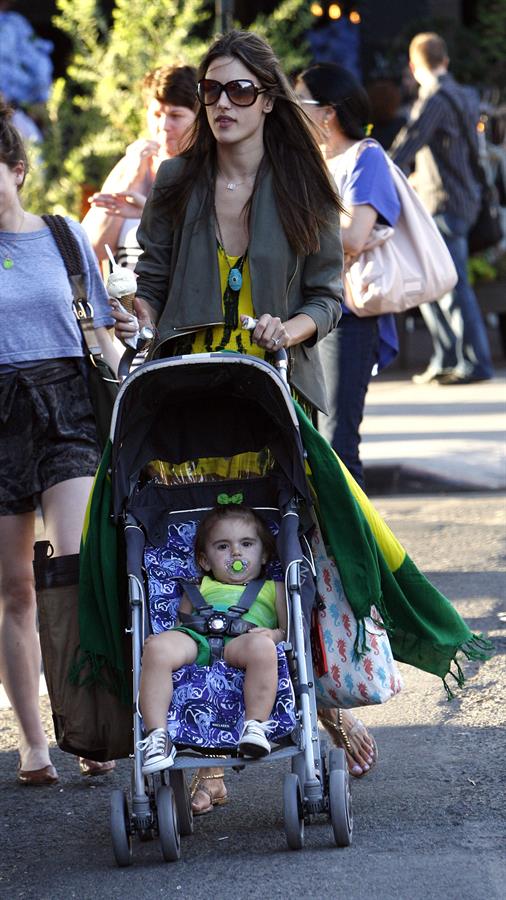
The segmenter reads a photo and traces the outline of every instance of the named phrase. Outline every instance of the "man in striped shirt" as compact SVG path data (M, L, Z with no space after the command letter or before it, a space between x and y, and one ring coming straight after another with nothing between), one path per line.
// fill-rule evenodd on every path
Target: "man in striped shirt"
M409 122L396 138L390 152L395 162L408 173L414 168L410 180L435 221L447 245L458 273L458 282L453 291L436 302L423 304L420 308L433 342L433 354L426 371L413 377L414 383L464 384L491 379L493 371L486 331L476 297L467 278L468 247L467 236L478 215L482 190L474 177L470 160L470 140L478 146L475 126L477 111L473 114L467 91L459 85L448 72L449 59L445 42L435 33L422 33L414 36L409 49L410 68L420 87L418 99L414 105ZM469 138L462 132L467 122ZM453 104L461 110L460 116Z

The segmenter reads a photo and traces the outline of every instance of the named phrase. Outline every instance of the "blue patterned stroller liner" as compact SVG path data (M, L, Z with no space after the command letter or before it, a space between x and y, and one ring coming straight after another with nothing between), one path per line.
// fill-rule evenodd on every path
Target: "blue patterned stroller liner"
M175 744L201 748L232 749L237 746L244 721L244 707L243 692L244 672L226 664L222 659L207 667L189 665L178 670L173 674L174 692L168 715L168 733ZM168 522L166 546L157 546L147 543L144 552L144 565L149 589L149 612L153 633L157 634L174 626L177 618L182 589L178 579L193 581L200 579L201 573L195 561L193 549L195 534L198 522L190 517L186 522ZM274 742L290 734L296 725L294 694L284 649L278 644L278 690L271 717L275 724L268 738ZM284 580L280 564L275 562L268 567L267 577L276 580ZM272 525L272 531L276 531L278 526Z

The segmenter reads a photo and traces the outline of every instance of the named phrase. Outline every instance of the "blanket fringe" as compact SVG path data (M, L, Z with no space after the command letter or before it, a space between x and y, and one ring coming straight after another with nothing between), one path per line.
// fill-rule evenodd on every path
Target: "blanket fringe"
M395 627L394 623L385 606L383 594L381 595L375 604L376 609L379 615L377 618L372 617L374 622L380 627L382 627L390 634L394 633Z
M352 658L353 662L359 662L371 649L367 643L367 634L364 617L357 620L357 632L353 647Z
M494 651L494 647L493 642L485 638L482 634L472 636L472 637L458 648L457 652L453 658L451 665L455 667L456 671L449 670L446 677L442 680L447 696L448 701L453 700L456 695L451 689L446 679L450 676L455 680L458 688L463 688L465 684L465 676L457 658L457 653L462 652L466 658L470 660L481 661L489 659Z
M464 643L460 648L461 652L463 652L467 659L474 660L486 660L490 658L494 651L494 646L493 642L485 638L481 633L477 635L473 635L471 639Z

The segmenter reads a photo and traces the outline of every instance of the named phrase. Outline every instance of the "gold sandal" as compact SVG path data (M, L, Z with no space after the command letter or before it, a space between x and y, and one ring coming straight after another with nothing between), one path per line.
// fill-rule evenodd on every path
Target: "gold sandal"
M325 729L330 735L335 746L345 749L345 750L355 762L358 767L363 768L355 755L350 738L360 727L364 728L372 743L372 759L368 769L363 770L359 773L353 772L348 763L348 766L350 775L356 778L363 777L369 773L376 764L378 757L378 750L376 742L372 734L366 729L361 720L354 716L355 722L351 729L347 733L343 725L342 716L342 711L339 707L337 710L337 723L322 710L318 713L320 721Z
M211 812L214 806L221 806L227 803L228 799L226 788L224 793L220 795L213 795L203 782L208 781L224 779L224 773L216 773L201 775L197 772L193 777L190 786L190 799L193 800L197 792L200 791L209 797L209 805L199 810L195 809L192 802L193 815L202 815Z

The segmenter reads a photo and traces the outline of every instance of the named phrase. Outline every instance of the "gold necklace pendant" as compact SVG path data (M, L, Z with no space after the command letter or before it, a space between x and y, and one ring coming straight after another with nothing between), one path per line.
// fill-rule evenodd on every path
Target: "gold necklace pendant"
M2 266L4 270L11 270L14 266L14 260L10 256L6 256L2 262ZM24 222L25 214L23 210L20 224L15 233L16 238L19 234L22 226Z

